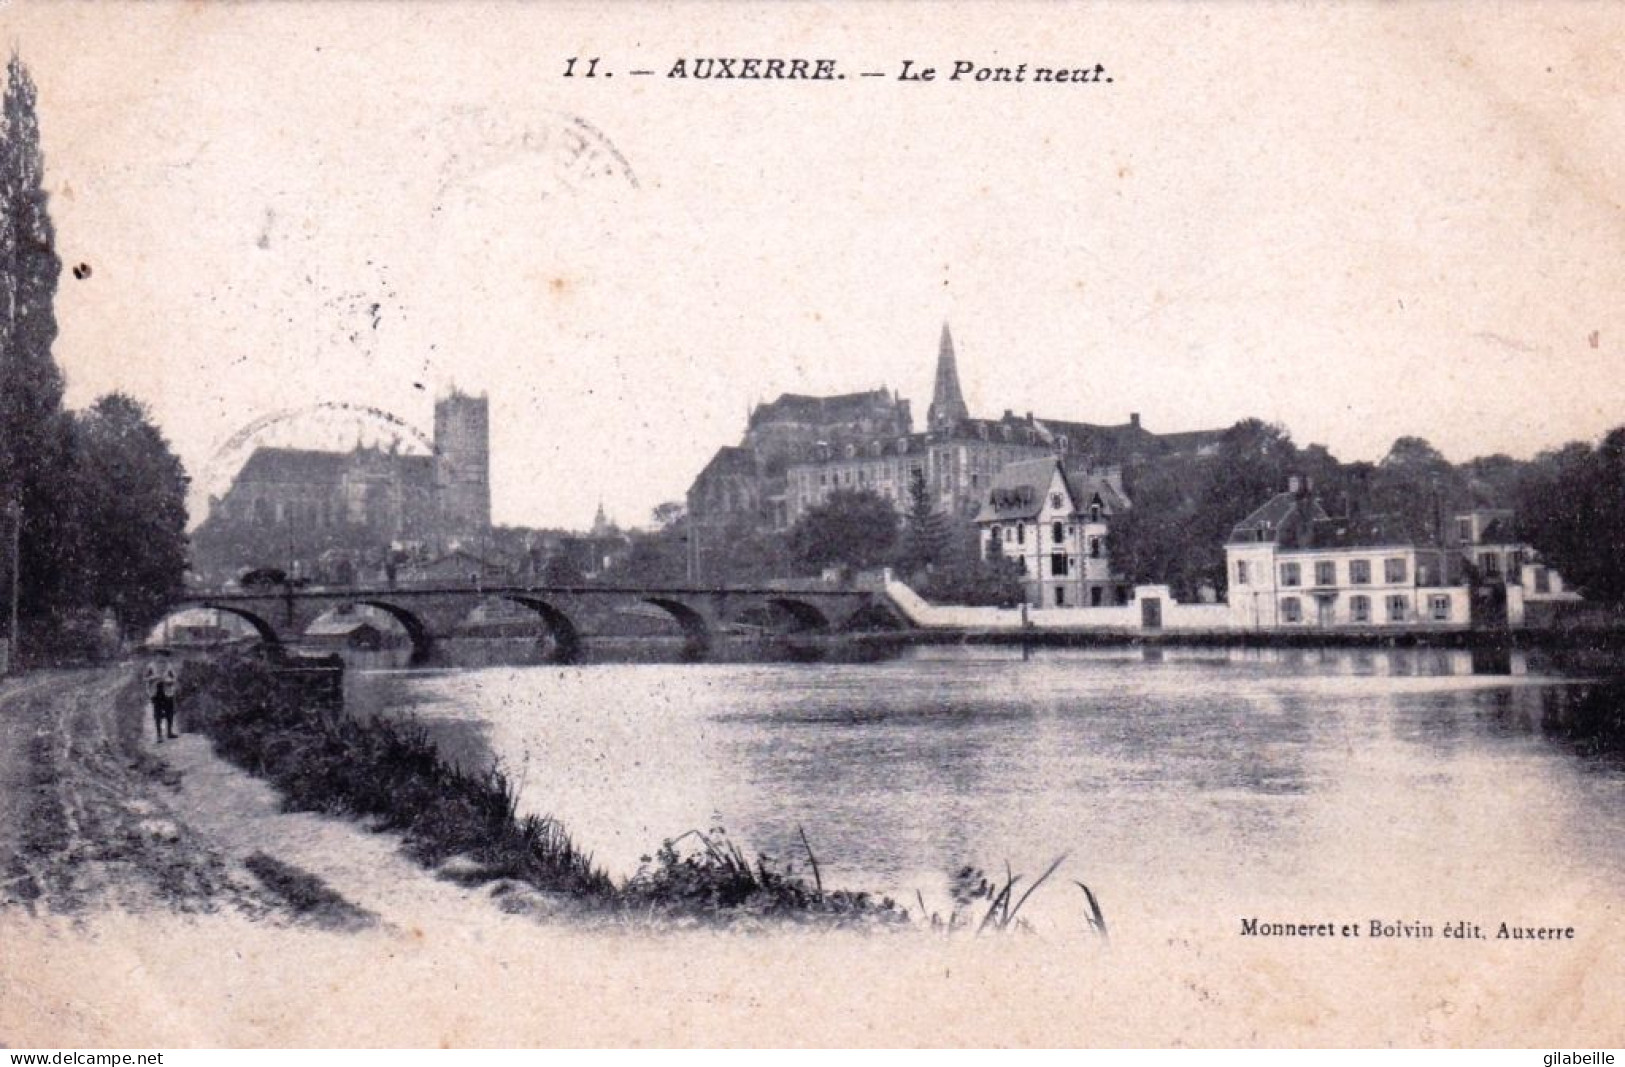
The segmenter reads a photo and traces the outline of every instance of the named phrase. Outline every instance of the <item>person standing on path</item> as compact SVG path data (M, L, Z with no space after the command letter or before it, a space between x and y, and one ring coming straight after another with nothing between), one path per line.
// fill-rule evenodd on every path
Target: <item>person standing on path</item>
M179 683L178 667L168 649L162 649L148 664L144 673L144 679L152 708L157 743L163 743L167 728L167 736L172 739L178 736L174 728L175 707Z

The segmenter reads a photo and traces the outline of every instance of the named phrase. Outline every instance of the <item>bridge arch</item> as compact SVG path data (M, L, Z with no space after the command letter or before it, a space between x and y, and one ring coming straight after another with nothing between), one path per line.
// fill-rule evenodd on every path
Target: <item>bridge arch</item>
M678 600L665 597L644 597L644 601L661 608L674 618L684 633L685 641L683 656L684 660L695 661L703 659L709 651L711 642L711 628L702 614L693 607Z
M266 644L280 646L283 642L273 625L261 616L249 610L211 602L203 602L201 607L241 619L249 624Z
M429 629L418 615L396 604L379 599L357 599L354 603L381 610L396 620L405 629L412 644L411 665L418 666L427 662L432 650L433 640Z
M780 610L789 616L795 623L795 632L803 633L814 632L827 632L831 629L830 618L818 607L805 601L788 597L771 597L766 601L769 605Z
M877 599L870 601L855 611L842 622L839 628L841 632L886 631L896 631L908 628L908 623L887 600Z
M503 598L527 608L539 615L547 625L555 643L555 660L562 663L578 663L582 654L582 641L579 629L571 618L556 606L536 597L508 594Z

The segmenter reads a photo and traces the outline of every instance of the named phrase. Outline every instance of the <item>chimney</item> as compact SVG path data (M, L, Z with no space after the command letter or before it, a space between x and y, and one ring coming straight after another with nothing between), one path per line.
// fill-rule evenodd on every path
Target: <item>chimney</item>
M1131 427L1138 429L1141 424L1141 420L1140 413L1136 412L1131 412L1129 421Z

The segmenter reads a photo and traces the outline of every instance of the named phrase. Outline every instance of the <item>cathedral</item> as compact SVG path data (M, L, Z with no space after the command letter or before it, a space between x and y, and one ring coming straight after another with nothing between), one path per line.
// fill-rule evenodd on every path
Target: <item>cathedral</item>
M334 554L369 559L402 547L434 552L479 546L490 533L491 513L488 398L453 391L436 400L434 416L434 449L431 455L404 453L395 448L358 445L348 452L272 447L256 448L222 496L211 499L208 517L193 535L194 572L214 578L233 577L238 570L268 566L308 575Z
M936 510L970 524L1002 469L1019 461L1060 456L1074 469L1118 480L1123 465L1157 455L1206 451L1216 446L1222 430L1157 435L1143 428L1137 413L1122 424L1100 425L1005 412L997 419L972 417L964 400L951 331L945 323L939 341L933 393L923 430L915 431L908 402L885 389L823 398L788 393L751 411L741 444L720 449L691 485L687 500L691 520L717 529L747 525L759 531L784 531L838 489L871 490L906 512L914 474L922 476Z

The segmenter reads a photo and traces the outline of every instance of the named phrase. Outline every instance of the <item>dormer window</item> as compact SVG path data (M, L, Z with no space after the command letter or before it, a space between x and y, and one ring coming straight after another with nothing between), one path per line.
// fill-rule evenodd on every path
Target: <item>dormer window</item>
M1052 508L1058 510L1063 507L1063 497L1061 493L1057 492L1050 495L1050 503Z

